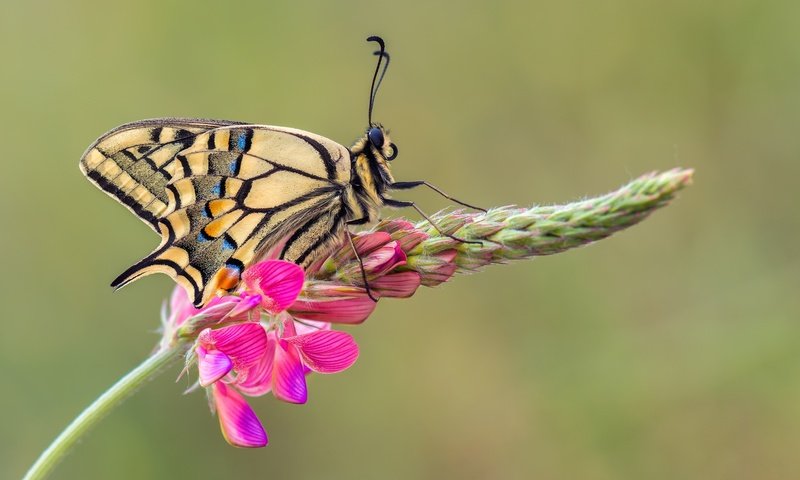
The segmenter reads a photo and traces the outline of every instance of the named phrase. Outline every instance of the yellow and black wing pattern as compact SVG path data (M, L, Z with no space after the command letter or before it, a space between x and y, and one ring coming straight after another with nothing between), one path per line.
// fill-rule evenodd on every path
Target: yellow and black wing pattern
M269 250L278 257L307 266L338 241L347 217L343 197L350 178L350 157L346 148L324 137L294 129L211 120L166 118L136 122L121 126L104 135L88 148L81 160L81 170L96 185L124 205L162 236L161 244L152 253L133 265L112 282L113 287L119 288L143 276L164 272L185 288L196 306L203 306L215 293L233 290L238 286L243 269Z

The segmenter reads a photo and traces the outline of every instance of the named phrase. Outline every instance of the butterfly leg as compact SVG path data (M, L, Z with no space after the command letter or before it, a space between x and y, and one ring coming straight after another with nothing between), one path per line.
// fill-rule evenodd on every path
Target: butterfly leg
M370 299L377 303L378 299L373 295L369 284L364 266L363 261L356 248L354 242L352 235L349 229L345 228L345 234L347 237L354 254L359 263L362 276L366 291ZM368 222L369 221L368 217L362 217L364 218L352 220L347 222L348 225L360 225Z
M422 185L426 186L442 196L463 206L476 210L486 212L487 210L483 208L474 206L461 201L451 196L432 184L426 181L407 181L405 182L395 182L388 186L391 189L398 190L411 189Z
M468 243L482 245L483 241L471 240L466 240L444 232L439 228L437 224L430 219L414 202L391 199L384 199L384 205L391 207L400 208L410 207L414 209L438 231L442 235L462 243Z

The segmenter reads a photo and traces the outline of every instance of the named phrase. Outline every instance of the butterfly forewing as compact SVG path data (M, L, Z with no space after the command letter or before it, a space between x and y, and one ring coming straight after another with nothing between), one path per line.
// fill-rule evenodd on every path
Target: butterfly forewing
M204 304L218 291L230 291L238 285L242 270L266 251L278 249L276 256L306 266L339 239L346 217L341 194L350 180L350 153L345 147L317 135L293 129L204 120L164 119L128 124L109 132L88 149L81 161L81 169L100 188L125 205L161 235L162 241L156 250L121 274L111 285L120 287L150 273L166 273L184 287L198 306Z

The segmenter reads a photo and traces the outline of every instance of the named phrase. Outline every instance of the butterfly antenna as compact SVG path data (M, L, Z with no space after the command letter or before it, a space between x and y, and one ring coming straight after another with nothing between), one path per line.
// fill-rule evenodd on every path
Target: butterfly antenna
M380 47L379 54L378 52L379 57L373 77L370 92L370 97L368 115L368 121L370 126L372 126L372 114L374 103L376 87L376 83L385 51L385 44L382 38L378 36L371 36L366 39L369 42L373 41L378 43Z
M386 59L381 73L378 79L372 94L372 101L373 105L377 93L382 83L384 77L388 68L390 61L390 56L387 52L383 51L376 51L373 55L379 55Z

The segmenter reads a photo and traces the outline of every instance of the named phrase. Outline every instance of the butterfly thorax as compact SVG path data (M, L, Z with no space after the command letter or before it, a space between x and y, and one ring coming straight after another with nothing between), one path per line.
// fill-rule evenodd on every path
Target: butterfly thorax
M351 221L359 221L370 222L376 220L379 212L384 203L384 196L388 186L394 182L387 159L392 157L394 148L391 143L387 133L382 127L378 126L371 129L362 137L356 141L350 149L351 155L351 171L350 194L345 197L345 201L350 211L349 216ZM378 128L382 134L377 138L369 138L369 131ZM374 140L384 140L381 142L374 142Z

